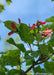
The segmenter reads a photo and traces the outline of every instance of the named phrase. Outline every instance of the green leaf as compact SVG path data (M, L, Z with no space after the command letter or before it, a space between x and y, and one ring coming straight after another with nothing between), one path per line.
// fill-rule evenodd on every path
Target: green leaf
M36 57L37 58L39 54L39 51L33 51L31 54L32 57Z
M3 12L4 8L4 4L0 3L0 13Z
M51 45L52 44L48 44L48 48L47 46L48 50L49 51L51 52L49 53L53 53L54 51Z
M54 57L52 57L51 58L54 62Z
M10 3L13 1L11 0L6 0L7 4L10 5Z
M14 45L18 48L21 50L19 51L25 52L26 50L23 44L16 44L12 38L9 38L7 41L8 43Z
M51 0L53 1L54 1L54 0Z
M7 72L9 73L6 75L22 75L20 74L24 72L21 70L22 71L14 69L13 69Z
M20 50L9 50L7 53L2 55L0 59L1 63L0 61L0 65L4 66L7 65L15 66L21 64L19 63L20 59ZM11 60L10 61L10 59L11 59Z
M26 74L29 75L33 75L33 73L34 72L30 71Z
M32 52L29 50L25 52L25 55L27 55Z
M43 40L42 35L37 33L36 36L37 34L36 38L36 42L37 41L41 42Z
M12 38L9 38L7 41L8 43L16 46L16 44Z
M53 54L53 50L51 45L44 45L46 44L42 45L44 44L40 45L41 52L40 53L44 55L48 55L47 56L51 54L52 52Z
M3 75L7 75L4 73L8 71L6 67L5 69L4 65L3 68L0 64L0 74Z
M49 61L45 62L44 66L47 72L52 73L54 73L54 62L50 61L52 62L47 62Z
M1 75L5 75L5 72L4 71L0 71L0 73Z
M20 51L25 52L26 50L23 44L16 44L16 47L20 49Z
M41 69L41 67L39 66L35 67L34 66L33 71L36 73L45 73L45 69Z
M30 33L34 33L34 32L33 28L30 32Z
M34 36L30 33L29 28L26 24L22 23L20 23L19 32L19 34L22 40L23 41L30 44L33 43L34 39Z
M53 47L54 47L54 41L53 43L54 39L53 37L54 37L53 35L51 38L47 43Z
M0 54L6 54L6 52L0 52Z
M20 70L20 66L18 64L17 66L17 70Z
M48 55L49 52L47 48L47 45L40 45L41 53L41 54L46 55Z
M7 53L8 56L14 57L18 57L19 56L20 58L20 50L9 50Z
M54 22L54 16L52 16L48 18L47 17L46 22Z
M24 57L26 62L26 66L31 65L32 65L34 61L32 57L28 55L24 55L26 56Z
M19 29L19 24L15 23L17 22L11 21L7 20L9 21L2 22L6 25L4 26L13 31L14 30L16 31L16 29L14 29L11 27L11 22L13 22L16 26L17 29Z

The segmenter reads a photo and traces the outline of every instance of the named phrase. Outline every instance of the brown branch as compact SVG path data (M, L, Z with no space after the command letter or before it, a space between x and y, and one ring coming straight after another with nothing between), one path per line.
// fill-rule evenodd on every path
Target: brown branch
M32 52L31 44L29 44L27 43L31 51Z
M21 69L21 63L20 65L20 71Z
M21 60L19 60L19 65L21 71Z
M33 51L31 47L31 44L28 44L32 54ZM32 57L32 58L35 63L34 57Z
M35 62L34 63L30 68L25 71L22 75L26 75L26 73L30 71L35 65L41 64L47 61L47 59L48 61L50 57L46 56L42 58L41 57ZM44 58L45 60L38 63L38 61L43 60ZM53 52L53 54L54 54L54 53Z
M30 68L25 71L22 75L26 75L26 73L32 69L36 64L37 66L37 62L40 60L38 59Z
M29 44L31 52L32 52L32 49L30 44Z
M26 73L30 71L34 66L45 62L50 58L48 57L47 59L43 61L38 63L39 60L40 62L40 59L37 60L29 69L25 71L22 75L26 75Z

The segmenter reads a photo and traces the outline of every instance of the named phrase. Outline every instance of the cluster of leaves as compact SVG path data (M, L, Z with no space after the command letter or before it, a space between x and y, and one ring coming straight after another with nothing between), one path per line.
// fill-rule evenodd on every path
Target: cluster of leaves
M8 43L17 47L17 49L13 50L9 50L4 54L1 55L0 60L0 64L1 68L0 73L2 75L22 75L23 74L24 75L23 72L24 74L24 70L22 68L24 62L26 62L26 66L31 66L33 69L34 73L42 73L40 72L44 73L48 73L46 72L51 73L53 72L54 74L54 57L52 56L54 53L53 46L54 48L54 32L53 34L54 30L54 26L53 28L54 24L54 16L51 17L46 19L46 22L50 22L53 24L49 24L40 26L40 30L39 28L40 31L46 30L47 26L48 28L53 30L51 38L50 37L49 41L45 42L42 41L45 40L49 38L49 36L44 37L40 37L43 36L39 33L38 32L38 28L35 29L31 31L29 29L31 28L26 24L22 23L18 24L16 22L12 21L5 21L4 23L5 27L6 27L12 31L15 30L15 34L16 33L20 36L21 40L25 42L25 43L29 45L30 49L31 50L26 50L25 46L23 45L25 44L20 43L16 44L13 38L9 38L7 41ZM8 65L10 65L12 67L16 66L18 68L9 70L5 67ZM27 75L31 75L29 74L33 72L29 71L32 69L30 68L29 70L29 68L25 71L27 74ZM32 51L31 43L33 46L37 46L38 48L38 49L34 51L33 49ZM16 30L11 27L11 23L13 22L15 24L16 28ZM40 63L44 63L44 68L41 68L40 65L37 64L42 64ZM37 67L33 67L36 66L34 64L36 63L35 59L39 60L38 61L36 65L39 65ZM50 61L46 60L49 58L53 59ZM37 43L35 45L34 42L36 39ZM21 58L22 53L23 55ZM35 33L32 33L33 32ZM28 73L27 72L28 70Z
M24 63L22 62L23 58L21 56L20 58L21 52L22 50L23 53L25 50L24 45L22 44L16 44L12 38L11 38L7 40L8 43L13 45L17 47L18 48L14 50L10 50L6 52L1 52L0 54L2 54L0 58L1 63L0 61L1 70L0 73L2 75L13 75L11 74L16 75L14 74L19 75L20 75L22 74L20 73L24 71L20 70L20 67L19 67L21 63ZM16 66L16 69L12 69L10 70L5 67L7 66L11 66L12 67ZM4 72L4 73L3 74L3 72ZM21 51L20 51L20 50L21 50Z
M51 0L53 1L54 1L54 0Z
M5 5L2 3L0 3L0 13L4 11L5 9ZM8 5L11 5L9 4L13 1L11 0L5 0Z
M11 0L6 0L7 4L10 5L10 3L13 1Z

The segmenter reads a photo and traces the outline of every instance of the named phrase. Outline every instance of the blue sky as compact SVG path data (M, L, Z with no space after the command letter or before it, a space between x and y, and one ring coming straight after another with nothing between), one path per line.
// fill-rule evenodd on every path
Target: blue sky
M21 20L21 22L28 24L30 23L32 25L34 22L35 24L37 20L45 21L45 19L54 15L54 2L53 2L50 0L11 0L13 1L10 5L10 6L7 5L5 1L6 0L0 0L0 2L4 3L5 4L5 8L6 10L4 12L0 13L0 20L4 21L8 20L12 20L18 23L18 18L22 19ZM6 29L3 23L0 23L0 34L1 38L0 45L0 51L4 50L3 49L3 42L5 41L3 41L9 31L7 28ZM14 35L14 34L13 33L13 35Z

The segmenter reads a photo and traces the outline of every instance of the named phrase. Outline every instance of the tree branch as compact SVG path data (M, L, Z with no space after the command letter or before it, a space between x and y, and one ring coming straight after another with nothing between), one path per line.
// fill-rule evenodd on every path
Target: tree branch
M48 57L47 59L39 63L37 62L41 60L40 57L29 69L25 71L22 75L26 75L26 73L30 71L34 66L45 62L50 58Z
M31 52L32 52L32 49L30 44L29 44Z
M32 69L36 64L37 66L37 62L40 60L38 59L30 68L25 71L22 75L26 75L26 73Z
M27 43L31 51L32 52L31 44L29 44Z

